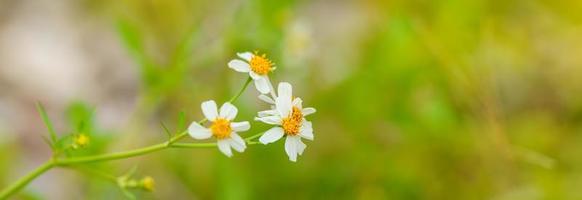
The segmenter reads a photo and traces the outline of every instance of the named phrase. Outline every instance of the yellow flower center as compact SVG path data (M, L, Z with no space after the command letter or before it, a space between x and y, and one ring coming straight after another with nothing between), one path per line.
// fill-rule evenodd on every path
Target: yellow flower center
M259 56L256 52L251 58L250 62L251 70L256 73L260 75L265 75L272 70L274 64L268 59L267 59L265 54Z
M300 108L293 106L292 111L286 119L285 117L282 121L282 126L284 130L285 134L292 136L299 134L299 132L301 125L303 117L303 115Z
M232 130L230 125L230 121L227 120L222 118L217 118L213 123L210 128L213 135L218 139L222 139L230 137L231 132Z

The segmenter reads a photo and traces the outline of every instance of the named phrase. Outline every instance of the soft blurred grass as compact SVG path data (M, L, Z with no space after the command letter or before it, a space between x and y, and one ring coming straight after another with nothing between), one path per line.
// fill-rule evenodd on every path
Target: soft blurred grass
M237 52L256 49L267 53L279 66L272 80L293 82L296 93L304 99L306 105L316 107L319 111L312 117L316 136L297 163L288 162L281 142L267 146L252 146L246 152L227 159L215 149L193 150L170 150L124 161L99 164L94 166L118 175L137 164L140 174L153 175L158 184L154 194L140 193L141 198L164 199L506 199L578 199L582 169L581 144L582 89L581 28L581 3L575 1L262 1L88 1L83 9L109 20L138 67L141 75L140 96L131 122L126 130L111 130L92 123L89 129L114 134L96 134L92 153L133 148L165 139L159 121L175 125L179 112L185 111L189 122L200 118L199 102L208 99L227 100L244 81L245 77L228 69L226 64ZM122 198L121 193L101 180L79 175L80 193L87 199ZM239 119L252 119L256 111L267 107L254 98L257 94L252 87L239 101ZM91 105L72 104L69 114L74 124ZM295 22L305 25L311 34L301 35L297 42L292 28ZM9 166L11 154L3 153L0 160L2 171ZM247 135L266 129L265 125L252 122L253 128ZM308 54L301 60L291 51ZM3 152L19 147L8 145Z

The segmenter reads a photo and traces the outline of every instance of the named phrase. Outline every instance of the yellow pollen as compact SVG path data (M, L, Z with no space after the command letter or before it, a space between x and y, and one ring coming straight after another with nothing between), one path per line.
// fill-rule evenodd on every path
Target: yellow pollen
M284 130L285 134L292 136L299 134L299 132L301 125L303 117L301 110L297 107L293 106L292 111L286 119L285 117L282 121L282 126Z
M251 70L256 73L260 75L265 75L272 70L274 63L273 63L268 59L267 58L265 54L259 55L258 55L256 51L251 58L250 62Z
M230 125L230 121L227 120L222 118L217 118L213 123L210 128L213 135L218 139L222 139L230 137L231 132L232 130Z

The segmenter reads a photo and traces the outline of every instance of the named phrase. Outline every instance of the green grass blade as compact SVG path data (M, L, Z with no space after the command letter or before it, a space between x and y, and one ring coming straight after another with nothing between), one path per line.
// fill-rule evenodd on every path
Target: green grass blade
M37 104L37 109L44 123L48 130L50 138L51 143L51 147L55 147L53 146L55 145L57 140L57 136L53 126L48 116L44 107L43 106L39 101Z

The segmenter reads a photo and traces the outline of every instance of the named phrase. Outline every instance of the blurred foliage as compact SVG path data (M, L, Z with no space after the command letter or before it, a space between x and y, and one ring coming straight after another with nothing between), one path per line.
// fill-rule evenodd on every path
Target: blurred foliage
M582 92L582 47L582 18L580 1L465 1L457 0L435 1L416 0L412 1L278 1L256 0L247 1L125 0L84 0L82 9L109 20L139 70L141 81L138 101L130 128L112 131L95 123L92 116L100 111L82 102L73 102L66 112L69 129L66 135L85 133L92 139L87 148L69 151L70 155L86 155L134 148L166 139L160 120L172 131L184 128L178 121L186 118L186 123L201 118L199 106L203 100L215 99L219 102L227 100L244 82L245 77L228 69L225 64L240 51L261 50L279 65L271 80L292 82L307 106L317 107L318 112L310 117L315 127L315 137L297 163L288 162L282 142L267 146L252 146L244 153L227 159L215 149L194 150L172 149L143 157L89 166L118 175L137 165L139 173L156 178L156 188L154 193L136 193L142 199L580 199L582 183ZM98 177L77 178L82 196L87 199L123 199L119 189ZM257 93L251 86L237 104L240 111L237 119L251 120L256 111L267 108L256 99ZM0 171L6 171L11 155L4 153L0 155ZM253 130L242 135L247 136L266 129L265 125L252 121ZM304 25L310 34L296 36L293 27L297 24ZM22 199L43 199L24 196L38 196L33 190L22 195ZM294 46L306 57L294 57ZM11 144L1 149L18 148Z

